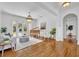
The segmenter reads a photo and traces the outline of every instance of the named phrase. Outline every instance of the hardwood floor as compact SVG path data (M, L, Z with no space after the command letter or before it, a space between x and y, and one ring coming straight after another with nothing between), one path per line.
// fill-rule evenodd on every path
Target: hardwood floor
M15 52L15 51L13 51L11 49L6 50L4 54L4 57L30 57L31 56L31 57L56 57L57 56L57 57L60 57L60 56L63 57L63 56L79 56L79 46L78 45L76 50L72 50L74 47L71 47L71 45L69 44L67 46L69 47L68 49L65 49L65 52L64 52L64 47L63 47L63 44L64 42L61 42L61 41L55 41L55 40L44 40L43 42L38 43L23 49ZM74 55L74 53L68 54L69 53L74 51L76 51L76 54ZM1 52L0 52L0 56L1 56ZM65 53L65 54L64 54Z

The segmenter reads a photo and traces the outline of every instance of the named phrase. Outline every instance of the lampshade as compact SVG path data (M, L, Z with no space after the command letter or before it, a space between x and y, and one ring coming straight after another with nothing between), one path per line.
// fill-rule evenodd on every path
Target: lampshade
M31 22L33 20L30 14L30 11L29 14L26 18L27 22Z

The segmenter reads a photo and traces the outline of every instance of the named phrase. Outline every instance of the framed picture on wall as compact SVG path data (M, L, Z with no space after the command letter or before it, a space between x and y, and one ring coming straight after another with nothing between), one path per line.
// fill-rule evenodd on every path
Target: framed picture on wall
M18 26L19 32L22 32L22 24L20 23L18 23Z
M46 29L46 22L42 22L40 25L40 29L42 30Z

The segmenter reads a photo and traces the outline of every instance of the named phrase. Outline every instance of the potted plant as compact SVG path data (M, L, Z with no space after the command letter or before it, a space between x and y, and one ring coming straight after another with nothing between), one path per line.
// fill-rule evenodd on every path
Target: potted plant
M51 37L53 37L54 39L56 32L56 28L52 28L51 32L50 30Z
M7 30L7 28L6 27L2 27L1 29L1 33L4 33L5 34Z

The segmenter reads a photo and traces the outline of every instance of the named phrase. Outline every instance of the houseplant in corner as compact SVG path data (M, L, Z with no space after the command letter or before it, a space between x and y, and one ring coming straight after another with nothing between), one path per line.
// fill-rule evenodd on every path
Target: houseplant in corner
M56 28L52 28L52 30L50 32L51 37L54 38L55 38L56 30Z

